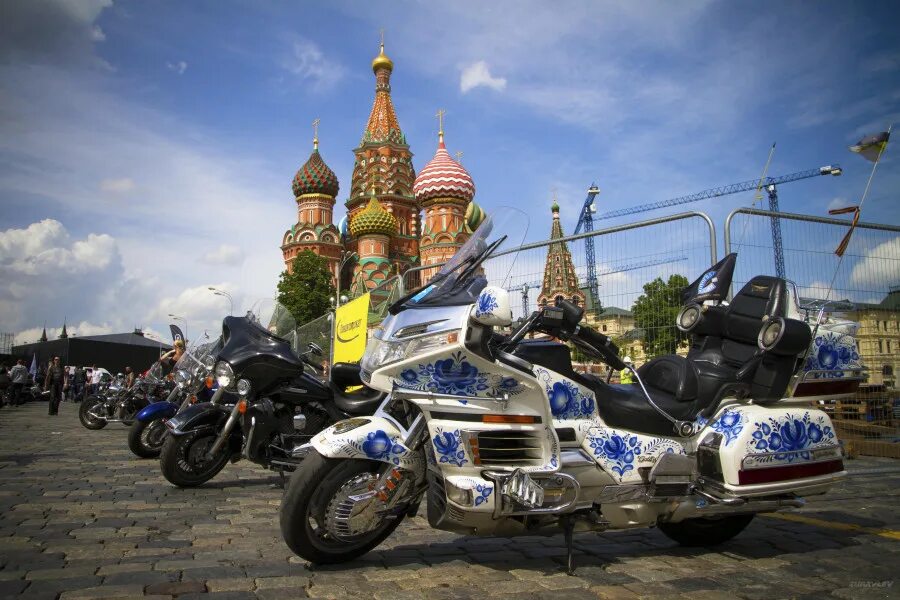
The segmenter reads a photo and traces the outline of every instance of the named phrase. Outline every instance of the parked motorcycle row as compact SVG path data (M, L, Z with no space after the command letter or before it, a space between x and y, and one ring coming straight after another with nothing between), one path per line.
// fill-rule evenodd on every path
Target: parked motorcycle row
M297 339L295 324L281 307L266 325L254 314L224 318L220 340L187 351L175 368L175 382L164 401L148 404L149 392L84 406L91 423L135 420L128 444L139 457L159 456L162 474L177 487L198 486L215 477L228 463L244 459L291 476L279 511L282 536L294 553L316 564L351 561L376 547L424 502L431 527L468 535L564 534L573 570L572 533L654 526L680 544L711 546L736 537L757 514L803 505L802 495L822 494L846 474L834 428L826 413L783 400L790 380L801 366L812 336L809 325L788 315L788 283L775 277L755 276L727 302L736 255L730 255L704 273L687 290L675 325L692 339L689 354L656 357L635 371L623 362L616 344L583 321L583 309L562 298L514 324L507 290L487 285L484 261L520 243L528 218L519 211L504 208L491 215L427 284L396 301L370 337L361 365L333 364L325 377L318 346ZM631 369L636 384L618 385L572 370L570 344L616 370ZM217 384L210 400L199 395Z

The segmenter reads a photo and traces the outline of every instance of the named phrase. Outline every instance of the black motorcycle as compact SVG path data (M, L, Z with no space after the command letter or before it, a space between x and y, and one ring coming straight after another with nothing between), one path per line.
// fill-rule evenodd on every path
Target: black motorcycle
M296 334L290 326L272 327L276 332L265 329L251 312L246 317L226 317L223 322L223 346L217 358L215 374L218 385L237 394L239 400L230 410L220 404L200 403L189 406L166 422L169 432L160 456L161 471L168 481L180 487L190 487L200 485L211 479L230 461L235 462L244 458L281 473L294 470L306 454L309 440L325 427L354 415L370 415L378 406L385 395L361 384L358 365L338 364L332 366L328 380L321 376L325 369L311 358L321 356L323 351L315 344L309 344L304 352L296 352ZM355 387L356 391L346 392L347 387Z
M138 378L131 388L126 387L123 380L116 379L98 393L90 395L80 404L79 418L85 429L100 430L109 423L118 422L131 426L138 411L151 403L165 397L171 389L171 384L164 375L162 365L157 361L143 377Z

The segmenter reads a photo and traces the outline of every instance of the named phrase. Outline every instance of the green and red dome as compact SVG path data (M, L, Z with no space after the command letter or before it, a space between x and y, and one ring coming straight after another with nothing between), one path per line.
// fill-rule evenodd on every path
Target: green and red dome
M337 196L339 189L339 183L336 175L325 163L317 149L314 149L306 163L298 170L293 180L293 194L298 197L307 194L321 194L333 197Z

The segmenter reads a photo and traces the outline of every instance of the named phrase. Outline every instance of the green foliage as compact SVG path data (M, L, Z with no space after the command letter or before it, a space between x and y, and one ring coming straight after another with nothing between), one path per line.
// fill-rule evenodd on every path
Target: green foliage
M676 328L675 321L681 306L681 292L690 283L684 276L676 274L670 277L666 283L659 277L643 286L644 294L637 299L632 309L635 320L635 326L643 331L643 345L648 359L659 355L675 353L679 344L689 337Z
M330 299L335 293L332 275L327 266L327 260L308 250L304 250L295 257L291 265L291 272L285 271L281 273L277 287L278 293L277 300L288 309L298 324L304 324L325 314L330 308Z

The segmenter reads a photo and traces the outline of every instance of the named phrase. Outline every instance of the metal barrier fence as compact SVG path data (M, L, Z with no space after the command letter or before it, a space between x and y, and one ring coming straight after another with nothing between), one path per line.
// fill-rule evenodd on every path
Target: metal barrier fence
M825 309L832 318L848 320L860 324L855 336L861 361L867 368L854 397L825 402L819 406L831 412L840 435L851 451L876 456L900 458L900 394L896 391L897 373L900 368L900 227L873 223L858 223L842 260L833 253L850 226L850 221L789 213L777 213L783 232L786 279L795 282L801 306L809 306L813 316L824 300L830 300ZM775 274L770 220L776 213L743 207L730 213L725 226L725 251L739 253L732 290L736 291L753 276L759 274ZM828 338L818 335L815 350L826 358L841 349L830 346Z

